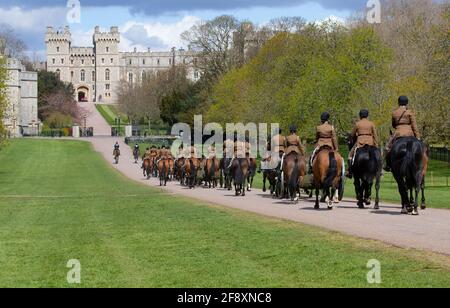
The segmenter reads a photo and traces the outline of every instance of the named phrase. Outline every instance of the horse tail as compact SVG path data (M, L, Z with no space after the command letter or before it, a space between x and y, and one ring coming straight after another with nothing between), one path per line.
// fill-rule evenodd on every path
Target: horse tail
M295 163L293 172L291 174L289 181L289 185L292 190L294 190L297 188L299 175L299 165L298 167L299 160L298 155L295 159Z
M325 187L331 187L333 182L336 177L338 173L338 168L337 161L335 157L335 153L334 152L330 152L329 155L329 167L326 178L324 184Z
M193 162L192 159L189 159L190 171L190 177L191 179L195 177L195 167Z
M215 158L213 158L211 162L212 162L210 170L210 179L214 179L215 177L216 170L215 169L216 165L215 167Z
M400 169L400 174L405 177L410 177L414 178L414 164L415 166L413 151L413 147L414 143L412 140L408 140L407 144L406 145L406 154L404 158L403 159Z
M244 180L244 175L243 173L240 159L237 158L238 164L238 166L235 177L235 181L237 185L242 185Z

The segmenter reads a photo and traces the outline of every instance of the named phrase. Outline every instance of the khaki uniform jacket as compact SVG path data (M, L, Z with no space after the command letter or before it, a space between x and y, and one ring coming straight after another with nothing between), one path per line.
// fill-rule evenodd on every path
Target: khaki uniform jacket
M298 154L303 156L305 153L305 151L301 142L300 137L295 134L293 134L286 137L286 145L285 143L286 150L285 154L290 154L291 152L295 152Z
M395 130L395 138L406 137L413 137L420 138L420 133L418 129L416 120L415 116L412 111L411 111L405 106L401 106L393 112L392 117L392 125Z
M233 141L228 139L224 143L224 156L227 158L232 158L234 153L234 146L235 146Z
M356 123L353 129L352 134L355 141L356 139L356 144L358 147L362 147L366 145L378 147L378 136L376 130L375 124L367 119L362 119Z
M317 127L317 135L316 133L317 147L319 148L324 146L328 146L337 151L339 148L337 136L334 127L327 122L325 122L325 123Z
M271 146L272 144L272 150L274 153L285 152L285 148L286 140L284 136L280 135L277 135L272 138Z
M160 153L159 157L162 158L167 159L171 157L171 152L169 150L165 149L161 149L159 155Z
M240 158L245 158L246 156L246 143L244 142L239 141L235 142L235 157Z

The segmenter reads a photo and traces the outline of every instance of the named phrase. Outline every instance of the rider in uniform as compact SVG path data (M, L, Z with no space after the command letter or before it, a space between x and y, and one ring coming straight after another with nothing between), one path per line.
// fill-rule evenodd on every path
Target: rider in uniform
M215 145L210 145L207 150L208 152L208 157L206 158L211 159L217 158L216 157L216 149Z
M116 155L116 151L119 151L120 154L120 147L119 142L116 142L114 146L114 150L113 153L114 157Z
M353 169L352 171L353 160L357 149L366 146L365 145L378 147L378 137L375 124L368 119L369 115L369 111L364 109L360 111L360 121L356 122L352 132L352 139L355 143L352 149L349 154L348 161L348 170L346 176L351 179L353 176Z
M316 147L310 160L309 165L309 174L312 174L312 165L316 155L321 148L325 146L328 146L335 151L338 151L339 148L337 136L334 126L329 123L330 115L327 111L321 114L321 120L322 124L316 128Z
M293 125L290 128L290 135L285 138L285 141L286 155L288 155L293 152L297 153L299 155L304 156L305 154L305 150L303 146L300 138L297 134L297 127Z
M405 96L401 96L398 101L399 107L393 112L392 117L392 126L395 130L395 133L391 137L386 147L386 162L385 171L391 172L391 165L390 167L391 160L390 153L394 144L397 139L405 137L414 137L420 140L420 133L417 124L416 118L413 112L408 109L409 99Z
M278 154L279 158L281 159L283 156L285 152L285 148L286 140L284 136L282 135L282 131L280 128L277 135L273 136L271 143L273 154L274 155Z

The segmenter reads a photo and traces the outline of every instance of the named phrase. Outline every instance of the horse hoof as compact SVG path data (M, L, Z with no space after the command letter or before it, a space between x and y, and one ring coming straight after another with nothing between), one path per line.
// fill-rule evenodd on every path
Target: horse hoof
M358 208L361 209L365 209L364 203L358 203Z
M403 208L401 212L401 214L405 215L409 214L408 210L404 208Z
M417 209L414 209L412 212L412 216L419 216L419 213Z
M421 205L421 210L426 210L427 208L428 207L424 204Z
M315 205L314 209L317 210L321 209L320 208L320 206L319 205Z
M366 199L364 202L366 206L370 206L371 204L371 199Z
M374 210L379 210L380 208L378 204L377 203L374 207Z

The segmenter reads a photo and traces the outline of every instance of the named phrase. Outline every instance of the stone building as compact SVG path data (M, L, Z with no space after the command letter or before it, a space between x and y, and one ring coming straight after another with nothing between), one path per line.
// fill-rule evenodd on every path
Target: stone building
M93 47L78 47L72 46L72 39L69 27L65 27L62 31L55 31L52 27L48 27L45 39L47 50L47 70L57 73L63 82L71 82L74 86L76 94L75 99L81 102L93 102L116 103L117 97L117 88L121 81L138 82L150 74L154 74L161 70L166 70L173 66L182 64L186 66L189 79L196 81L200 78L200 74L195 68L195 52L173 49L167 52L154 52L149 49L144 52L138 52L135 48L134 52L123 52L119 51L120 35L118 27L111 27L109 32L101 32L99 27L96 27L93 36Z
M19 60L12 58L7 58L6 65L8 75L6 92L8 101L8 106L3 120L9 136L14 137L37 135L40 129L41 124L38 118L38 76L36 72L28 72Z

